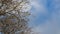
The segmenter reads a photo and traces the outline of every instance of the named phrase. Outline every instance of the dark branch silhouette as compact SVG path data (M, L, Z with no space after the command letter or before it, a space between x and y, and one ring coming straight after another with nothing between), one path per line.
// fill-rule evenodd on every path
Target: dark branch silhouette
M27 0L23 0L21 2L15 1L14 0L0 0L0 32L3 32L4 34L30 34L30 28L28 27L28 20L29 20L26 16L30 15L29 12L26 12L23 10L24 9L23 6L24 4L27 4L28 5L28 1ZM27 7L26 7L27 8ZM22 9L23 8L23 9Z

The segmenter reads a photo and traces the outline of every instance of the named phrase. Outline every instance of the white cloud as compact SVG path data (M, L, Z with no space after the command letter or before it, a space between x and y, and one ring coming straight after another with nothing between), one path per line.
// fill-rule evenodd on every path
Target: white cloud
M30 0L31 6L35 8L34 9L37 11L32 11L33 15L38 16L39 16L40 13L47 14L47 10L43 4L42 4L41 0L37 1L39 0ZM45 30L44 31L44 27L47 31L47 27L49 26L46 26L46 29L44 26L39 26L41 25L37 26L36 26L33 28L32 29L34 32L35 33L43 34ZM34 19L37 19L35 18L31 18L31 17L29 18L33 20L31 20L33 23ZM32 25L34 24L32 23L31 23ZM40 1L40 2L39 3L39 1Z
M48 28L49 28L51 24L47 21L46 23L41 25L35 26L32 28L33 34L38 34L36 33L41 34L50 34L48 32Z
M31 5L32 6L34 10L31 10L31 15L32 15L37 18L39 18L37 17L41 14L39 13L46 15L48 14L47 10L48 11L44 4L41 2L45 0L29 0ZM34 21L34 18L29 17L33 20L31 21Z
M35 11L34 12L32 11L34 14L45 13L46 15L47 11L47 10L44 5L43 5L41 0L30 0L30 3L33 8L34 6ZM39 3L39 1L40 1L40 2Z
M60 23L57 21L60 21L60 20L58 20L60 15L57 15L54 10L53 12L50 16L51 20L49 19L50 20L46 21L46 23L38 26L36 26L33 28L32 28L35 33L40 32L39 34L60 34ZM38 16L39 18L40 13L46 14L47 13L47 9L46 8L44 4L43 6L43 2L40 1L40 4L38 0L31 0L31 4L36 10L37 11L32 11L34 15ZM58 8L59 5L57 5L53 7L58 7L56 8L58 13L59 13L57 8ZM30 18L34 20L31 21L33 21L37 18ZM34 24L33 22L32 26Z

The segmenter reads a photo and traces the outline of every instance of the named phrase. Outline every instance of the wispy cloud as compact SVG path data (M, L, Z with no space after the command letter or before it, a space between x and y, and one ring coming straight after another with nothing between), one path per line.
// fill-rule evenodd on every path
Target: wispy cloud
M38 13L36 14L41 13L46 13L47 12L45 6L43 5L41 0L30 0L31 5L35 10L34 12L32 11L34 13ZM40 2L39 3L39 1L40 1Z
M35 19L39 18L40 13L45 14L47 14L47 10L44 5L43 5L41 0L30 0L31 5L34 9L32 12L33 15L34 13L35 17L36 18L31 18L31 17L29 18L33 20L30 21L33 23L31 23L33 26ZM31 29L35 32L34 33L38 34L36 33L41 34L45 33L44 32L44 27L46 31L47 27L46 25L46 27L39 25L34 27ZM39 3L39 1L40 1L40 2Z
M60 34L60 23L59 23L60 22L60 15L58 14L60 10L58 8L60 7L60 5L59 5L60 3L58 5L57 2L60 2L57 0L55 1L55 0L53 0L53 1L51 0L52 1L52 4L50 6L52 6L52 7L50 7L52 10L49 11L45 6L43 3L43 0L31 0L31 4L34 7L34 9L36 9L36 11L33 10L32 12L36 16L36 18L32 18L33 19L32 22L33 24L32 25L36 23L36 21L35 21L37 18L40 18L40 15L41 13L46 15L48 14L48 12L51 12L52 11L51 15L49 15L50 16L48 20L46 20L46 22L44 22L44 24L41 24L37 26L34 26L34 28L32 28L32 29L34 32L41 32L39 34ZM54 5L54 3L57 4L57 5ZM41 22L38 22L38 24ZM39 2L39 1L41 1ZM57 1L57 2L56 1ZM58 6L59 6L59 7ZM56 8L55 8L56 7ZM52 8L53 8L53 9ZM47 11L48 10L48 11Z

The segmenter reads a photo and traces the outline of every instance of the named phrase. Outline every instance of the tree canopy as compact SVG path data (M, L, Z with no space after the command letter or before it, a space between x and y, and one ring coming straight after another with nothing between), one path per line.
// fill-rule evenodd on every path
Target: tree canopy
M28 11L29 7L29 1L25 0L0 0L0 32L3 32L5 34L30 34L30 28L28 27L28 23L29 19L26 17L30 15L29 11L28 13L29 9Z

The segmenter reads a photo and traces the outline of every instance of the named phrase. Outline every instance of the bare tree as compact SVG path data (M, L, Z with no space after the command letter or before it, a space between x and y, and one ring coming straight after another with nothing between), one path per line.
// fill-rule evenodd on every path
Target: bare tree
M5 34L28 34L26 33L30 34L30 30L29 32L30 28L28 26L28 20L30 20L26 17L30 15L30 14L27 9L30 9L28 8L29 6L29 2L26 0L0 0L0 32L3 32Z

